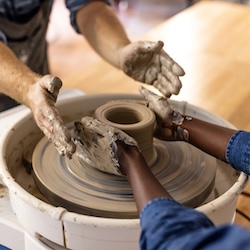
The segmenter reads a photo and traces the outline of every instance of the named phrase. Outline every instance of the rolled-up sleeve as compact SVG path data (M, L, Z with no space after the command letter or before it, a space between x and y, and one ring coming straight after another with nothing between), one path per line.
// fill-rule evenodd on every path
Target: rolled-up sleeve
M0 30L0 41L6 44L7 44L7 39L5 34Z
M202 213L194 209L185 207L170 199L163 198L153 200L147 204L140 215L141 229L140 246L142 250L165 250L169 249L180 250L205 249L209 250L222 249L250 249L250 232L239 227L228 225L216 228L211 221Z
M226 151L226 159L229 164L237 170L241 171L247 174L248 175L250 175L250 133L245 131L239 130L233 135L229 141Z
M79 32L79 30L76 23L76 14L78 10L87 4L91 2L91 0L65 0L66 5L70 12L70 18L71 24L76 31L78 34ZM110 5L110 1L106 0L104 0L102 1Z

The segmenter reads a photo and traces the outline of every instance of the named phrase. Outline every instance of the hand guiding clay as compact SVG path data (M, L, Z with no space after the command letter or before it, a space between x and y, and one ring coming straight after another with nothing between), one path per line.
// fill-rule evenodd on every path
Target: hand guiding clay
M55 105L59 91L62 85L62 81L58 78L48 75L41 77L41 79L30 87L28 95L30 102L30 107L33 113L34 118L38 126L43 132L50 141L54 144L61 155L65 155L70 158L75 151L75 145L71 139L71 135L69 131L64 124Z
M128 45L123 49L121 59L121 67L125 73L131 77L136 80L147 84L152 85L158 89L164 96L169 97L173 94L177 95L181 89L182 85L179 77L184 75L185 73L183 69L162 49L164 45L162 41L154 42L143 42L135 42Z
M182 129L181 126L184 120L184 117L170 105L167 98L163 96L160 96L154 93L143 87L140 87L139 90L141 94L148 102L147 104L150 109L156 114L157 123L157 127L155 131L155 136L161 139L166 140L183 140L188 141L188 133L187 131Z
M85 117L80 120L82 121L75 122L74 136L75 136L74 140L77 147L75 155L81 159L90 166L98 169L105 172L117 175L125 175L120 167L119 160L121 152L118 149L117 141L119 141L129 146L137 146L137 142L131 137L124 132L120 130L106 124L98 120L91 117Z

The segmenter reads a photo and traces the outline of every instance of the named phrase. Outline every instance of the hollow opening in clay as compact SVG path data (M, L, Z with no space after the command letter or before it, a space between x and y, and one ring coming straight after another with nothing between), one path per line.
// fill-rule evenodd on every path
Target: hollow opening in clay
M143 118L140 112L137 112L136 110L128 108L117 108L119 109L115 109L108 111L105 118L111 122L119 124L134 124L139 122L142 121Z

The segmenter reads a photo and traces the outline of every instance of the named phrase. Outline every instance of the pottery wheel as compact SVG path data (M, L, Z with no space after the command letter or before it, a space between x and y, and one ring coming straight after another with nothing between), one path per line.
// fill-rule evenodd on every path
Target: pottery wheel
M53 144L44 137L37 145L33 154L33 167L34 177L37 185L42 194L54 205L64 207L70 211L83 214L101 217L114 218L138 218L137 210L131 188L126 178L104 173L96 169L89 166L74 154L71 160L64 157L60 156ZM201 204L207 197L210 193L213 187L216 170L216 160L212 157L192 146L184 142L165 142L154 138L154 148L156 156L155 162L150 166L153 173L174 199L183 204L191 207L195 207Z

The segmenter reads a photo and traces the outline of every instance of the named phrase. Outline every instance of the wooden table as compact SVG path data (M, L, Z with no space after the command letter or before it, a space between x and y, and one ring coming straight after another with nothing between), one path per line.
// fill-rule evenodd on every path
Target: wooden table
M183 86L181 93L172 99L183 100L201 107L226 119L240 129L250 130L250 44L250 7L230 3L213 1L203 1L196 4L163 23L142 37L142 39L155 40L162 40L165 44L165 50L185 69L186 75L182 78ZM82 72L75 72L75 75L64 81L65 86L75 87L83 90L87 93L138 93L138 84L123 74L123 73L103 61ZM243 196L239 198L238 207L250 216L249 199ZM250 228L249 222L237 214L235 222L241 225ZM245 189L250 191L250 185Z

